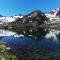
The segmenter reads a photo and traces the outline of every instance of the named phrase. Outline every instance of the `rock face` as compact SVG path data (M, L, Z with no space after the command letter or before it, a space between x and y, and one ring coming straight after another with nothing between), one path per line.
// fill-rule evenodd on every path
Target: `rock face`
M60 18L60 8L56 15L57 16L59 16Z
M48 19L49 17L49 22L52 23L53 22L54 23L58 22L59 24L60 20L60 8L57 8L53 10L46 14L45 14Z
M53 10L48 13L59 17L60 17L60 8L57 8Z
M31 14L26 15L23 17L23 21L26 20L24 21L29 23L30 22L39 22L39 24L41 24L45 22L45 19L47 22L47 19L45 15L43 14L45 13L40 12L42 11L37 10L30 13Z
M17 18L15 22L9 23L8 22L8 26L18 27L31 26L35 26L40 25L45 23L45 21L49 21L48 20L43 12L42 12L38 10L34 11L26 15L25 14L23 18Z

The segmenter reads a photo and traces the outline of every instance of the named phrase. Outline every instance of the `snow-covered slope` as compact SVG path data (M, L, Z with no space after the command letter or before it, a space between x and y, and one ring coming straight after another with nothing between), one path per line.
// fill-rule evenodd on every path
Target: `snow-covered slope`
M0 24L11 22L15 21L17 18L23 18L23 16L8 16L10 17L4 16L6 17L2 16L4 17L0 17Z
M50 12L44 15L46 15L46 17L51 21L49 22L57 23L55 22L60 22L60 8L57 8L55 9Z

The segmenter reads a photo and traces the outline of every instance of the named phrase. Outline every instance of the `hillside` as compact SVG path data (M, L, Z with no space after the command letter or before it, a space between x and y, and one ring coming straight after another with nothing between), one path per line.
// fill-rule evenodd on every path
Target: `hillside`
M32 12L26 15L25 14L23 18L17 18L14 22L8 23L8 27L24 27L28 26L32 27L30 26L34 27L39 26L47 22L48 20L44 13L38 10L36 10Z

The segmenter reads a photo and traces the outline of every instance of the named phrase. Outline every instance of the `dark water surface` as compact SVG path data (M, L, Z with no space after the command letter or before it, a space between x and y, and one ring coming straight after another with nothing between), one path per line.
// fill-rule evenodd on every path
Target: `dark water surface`
M4 30L0 29L0 41L3 42L7 43L8 45L6 46L10 47L12 52L16 55L19 60L60 60L60 31L58 30L49 29L39 28L34 28L30 29L21 29L14 31L16 30L11 31L7 30Z

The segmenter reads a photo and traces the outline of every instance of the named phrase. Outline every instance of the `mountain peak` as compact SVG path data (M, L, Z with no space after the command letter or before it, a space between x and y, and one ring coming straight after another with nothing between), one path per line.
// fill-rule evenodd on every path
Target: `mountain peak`
M55 8L53 11L55 12L60 10L60 8Z
M39 10L36 10L31 13L43 13Z
M57 8L53 9L53 10L48 13L51 14L52 14L56 16L60 16L60 8Z
M22 14L17 14L14 16L22 16Z

